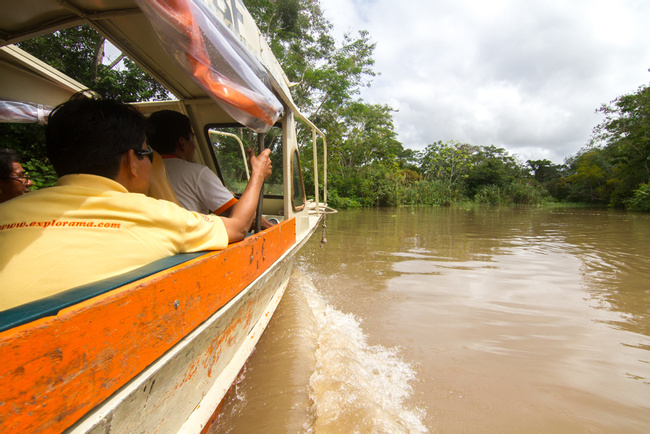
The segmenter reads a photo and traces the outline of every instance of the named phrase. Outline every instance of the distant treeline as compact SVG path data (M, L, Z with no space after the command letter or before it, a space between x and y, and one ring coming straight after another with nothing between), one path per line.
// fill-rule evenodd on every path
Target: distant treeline
M529 160L524 163L503 149L492 146L479 146L456 142L435 142L418 153L395 145L392 150L379 150L376 145L356 142L357 150L337 143L330 146L329 176L329 202L332 207L424 205L446 205L471 202L477 204L504 205L537 205L550 202L569 202L645 211L650 211L650 119L650 89L643 85L635 94L625 95L599 109L607 118L593 130L592 142L562 164L555 164L548 160Z

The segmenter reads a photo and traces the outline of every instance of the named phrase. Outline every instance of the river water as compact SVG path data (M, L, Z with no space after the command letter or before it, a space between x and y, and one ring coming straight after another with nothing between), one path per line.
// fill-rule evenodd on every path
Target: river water
M344 211L327 217L327 242L322 247L318 231L299 254L290 285L269 326L224 403L211 432L254 433L314 432L318 433L385 432L480 433L649 433L650 425L650 215L601 210L569 209L512 209L406 208Z

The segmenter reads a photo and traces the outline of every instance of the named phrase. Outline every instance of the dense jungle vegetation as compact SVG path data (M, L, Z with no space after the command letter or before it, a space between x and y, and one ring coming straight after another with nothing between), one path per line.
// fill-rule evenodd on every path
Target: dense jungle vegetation
M398 141L392 117L393 109L386 105L368 104L359 97L362 87L371 85L374 64L372 36L365 31L346 35L342 41L334 40L330 25L317 0L243 0L292 82L296 83L292 90L297 105L327 135L328 157L328 199L332 207L426 205L445 205L468 202L498 205L533 205L549 202L571 202L650 211L650 87L642 84L635 93L623 95L597 109L605 118L593 131L591 139L577 154L566 159L564 164L555 164L547 160L522 161L502 148L491 145L436 141L435 137L420 151L409 148L425 145L416 143L403 144ZM101 63L104 40L90 28L84 26L40 37L18 45L100 93L127 101L139 101L165 97L166 91L127 59L122 70ZM12 147L22 153L38 187L52 185L56 178L44 157L42 129L32 126L0 124L0 146ZM307 128L299 128L303 165L306 170L306 191L313 191L312 137Z

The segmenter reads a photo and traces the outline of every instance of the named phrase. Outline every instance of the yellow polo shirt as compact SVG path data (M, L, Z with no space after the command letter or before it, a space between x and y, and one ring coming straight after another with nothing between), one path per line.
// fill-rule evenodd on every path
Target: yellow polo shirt
M54 187L28 193L0 205L0 311L88 283L127 272L159 259L179 253L224 249L228 244L228 235L220 218L188 211L170 202L153 199L142 194L130 193L120 184L110 179L98 176L78 174L63 176Z

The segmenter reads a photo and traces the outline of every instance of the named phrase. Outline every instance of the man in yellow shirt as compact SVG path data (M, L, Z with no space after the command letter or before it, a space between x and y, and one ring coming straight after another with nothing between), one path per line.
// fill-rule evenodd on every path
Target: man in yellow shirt
M251 159L251 180L239 201L238 207L228 219L188 211L164 200L156 200L144 195L148 188L152 152L145 143L146 119L135 109L116 101L89 98L84 95L77 95L57 108L50 115L46 131L48 155L60 178L55 187L36 191L0 205L0 311L85 284L130 271L156 260L179 253L223 249L227 244L244 238L254 219L261 186L272 170L268 150Z

